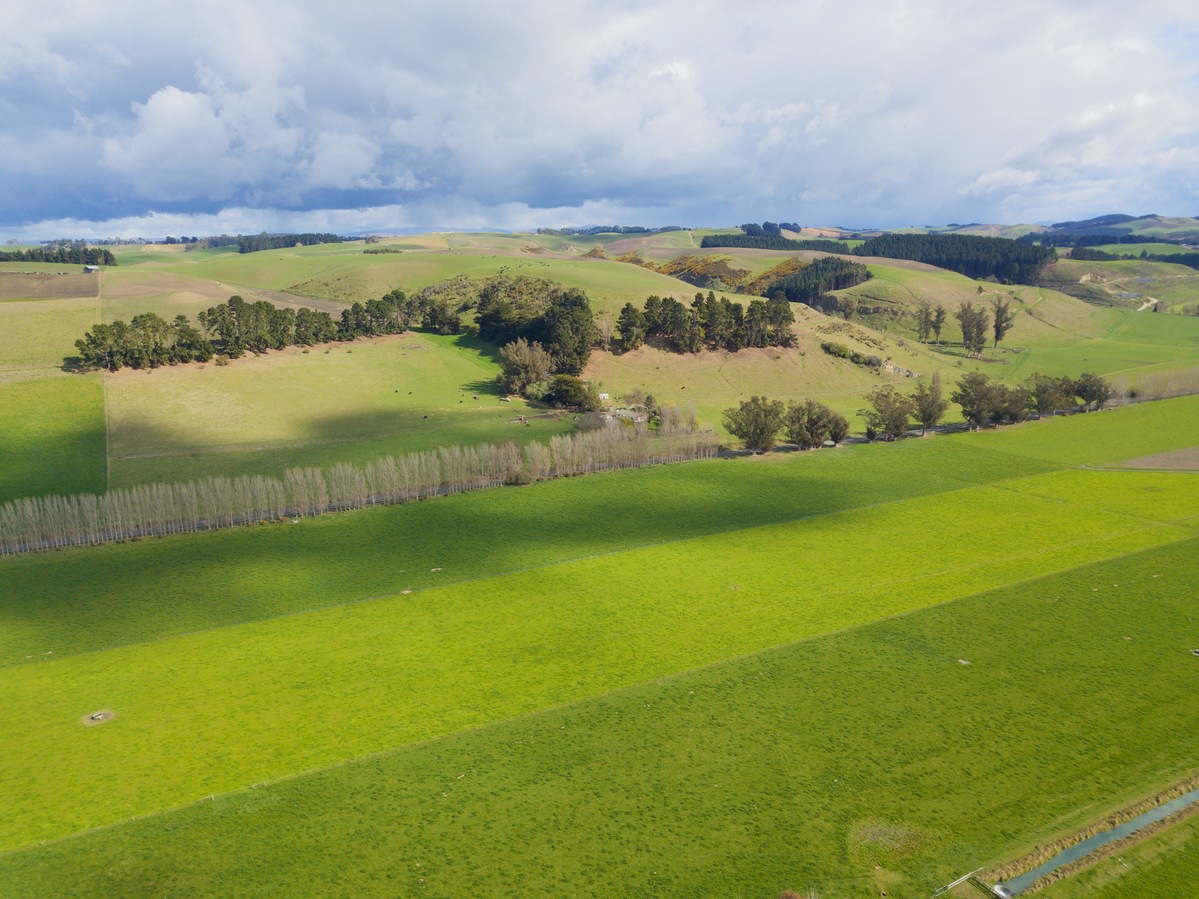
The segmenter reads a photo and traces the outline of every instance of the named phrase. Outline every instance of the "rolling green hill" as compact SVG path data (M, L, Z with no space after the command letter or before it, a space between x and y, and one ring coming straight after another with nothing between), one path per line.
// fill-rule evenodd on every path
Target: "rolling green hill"
M498 370L492 348L468 341L418 337L244 358L225 368L191 366L149 374L127 371L101 377L90 415L104 414L104 442L83 436L73 454L30 455L10 440L0 496L245 472L277 473L288 466L351 461L457 442L521 441L563 431L570 423L532 417L528 428L512 425L528 408L500 404L490 385ZM839 294L855 298L860 311L852 322L797 306L796 348L678 355L649 347L624 355L596 351L585 374L614 399L641 394L694 407L704 423L719 428L722 410L751 395L822 399L855 421L865 393L884 380L905 387L907 370L925 377L938 370L950 385L961 372L978 368L1012 382L1037 371L1074 375L1090 369L1143 392L1183 390L1199 364L1191 321L1117 309L1104 310L1052 289L989 285L919 263L866 259L873 279ZM599 244L612 256L633 250L657 264L695 253L703 231L677 231L650 235L434 234L383 240L400 253L364 254L358 242L239 254L229 247L188 252L180 245L118 247L119 266L101 274L99 296L14 298L0 304L0 418L21 434L30 412L11 382L63 380L62 361L89 326L152 311L164 317L190 316L235 294L291 306L310 305L337 315L349 302L378 296L396 287L411 291L458 274L481 278L503 272L550 279L587 291L594 309L613 313L654 293L688 302L698 288L644 267L582 256ZM1158 263L1076 263L1065 260L1053 267L1061 287L1084 287L1114 303L1138 308L1145 300L1118 296L1139 291L1169 306L1199 297L1199 277L1190 269ZM1010 301L1018 315L1002 346L976 361L962 354L955 320L950 315L940 344L922 345L915 339L914 312L922 305L942 305L952 313L965 300L985 305L998 299ZM793 256L810 261L822 254L729 249L711 254L755 276ZM819 346L830 339L902 370L877 372L824 354ZM78 403L78 389L45 384L49 417L64 416ZM66 436L79 426L66 420L45 425ZM6 263L0 269L42 271L39 267ZM725 293L740 303L751 298Z

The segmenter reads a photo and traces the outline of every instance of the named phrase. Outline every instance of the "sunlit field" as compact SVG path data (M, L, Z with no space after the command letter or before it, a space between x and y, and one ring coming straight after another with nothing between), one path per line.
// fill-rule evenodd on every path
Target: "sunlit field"
M531 892L696 891L761 894L792 887L840 897L880 888L902 895L929 891L967 869L999 861L1189 773L1196 748L1191 566L1199 537L1199 481L1189 472L1076 469L1190 447L1199 424L1199 403L1188 398L980 433L798 454L763 461L723 460L597 475L284 524L31 556L0 562L5 636L0 691L13 719L2 739L6 801L0 870L17 895L123 891L140 882L168 891L278 893L328 884L370 893L426 889L437 895L518 886ZM100 725L80 723L97 710L114 714Z

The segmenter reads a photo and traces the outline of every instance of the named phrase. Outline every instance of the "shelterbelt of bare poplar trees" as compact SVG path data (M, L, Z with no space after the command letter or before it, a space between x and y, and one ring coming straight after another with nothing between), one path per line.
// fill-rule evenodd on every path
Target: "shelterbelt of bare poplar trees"
M710 432L653 436L645 427L629 428L612 423L597 430L552 437L547 445L533 441L522 450L513 443L451 448L377 459L360 467L342 462L327 469L300 467L287 470L281 478L256 475L205 478L188 482L146 485L94 494L21 498L0 506L0 556L151 536L160 536L425 499L438 496L557 477L713 457L718 449L718 439Z

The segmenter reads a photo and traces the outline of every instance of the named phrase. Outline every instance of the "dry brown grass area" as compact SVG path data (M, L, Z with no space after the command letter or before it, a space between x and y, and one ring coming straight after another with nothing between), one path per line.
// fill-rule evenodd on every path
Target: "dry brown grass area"
M94 297L99 295L100 287L100 276L94 274L66 273L0 272L0 300L17 299L57 299Z
M1199 471L1199 446L1143 457L1125 462L1121 467L1143 469L1183 471Z

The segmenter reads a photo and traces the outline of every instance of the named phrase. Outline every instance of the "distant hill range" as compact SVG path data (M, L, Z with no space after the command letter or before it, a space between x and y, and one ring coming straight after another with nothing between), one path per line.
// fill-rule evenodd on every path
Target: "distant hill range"
M1085 220L1060 222L1049 225L1020 224L952 223L942 226L928 226L885 230L894 233L958 234L1007 238L1058 246L1090 246L1120 243L1169 243L1199 245L1199 217L1172 217L1153 214L1138 216L1123 214L1110 214ZM830 227L826 228L802 228L800 234L802 238L845 239L863 239L880 235L882 230Z
M1037 242L1059 246L1090 246L1119 243L1160 243L1199 244L1199 219L1188 217L1167 217L1154 214L1137 217L1123 214L1112 214L1086 220L1055 223L1032 236Z

